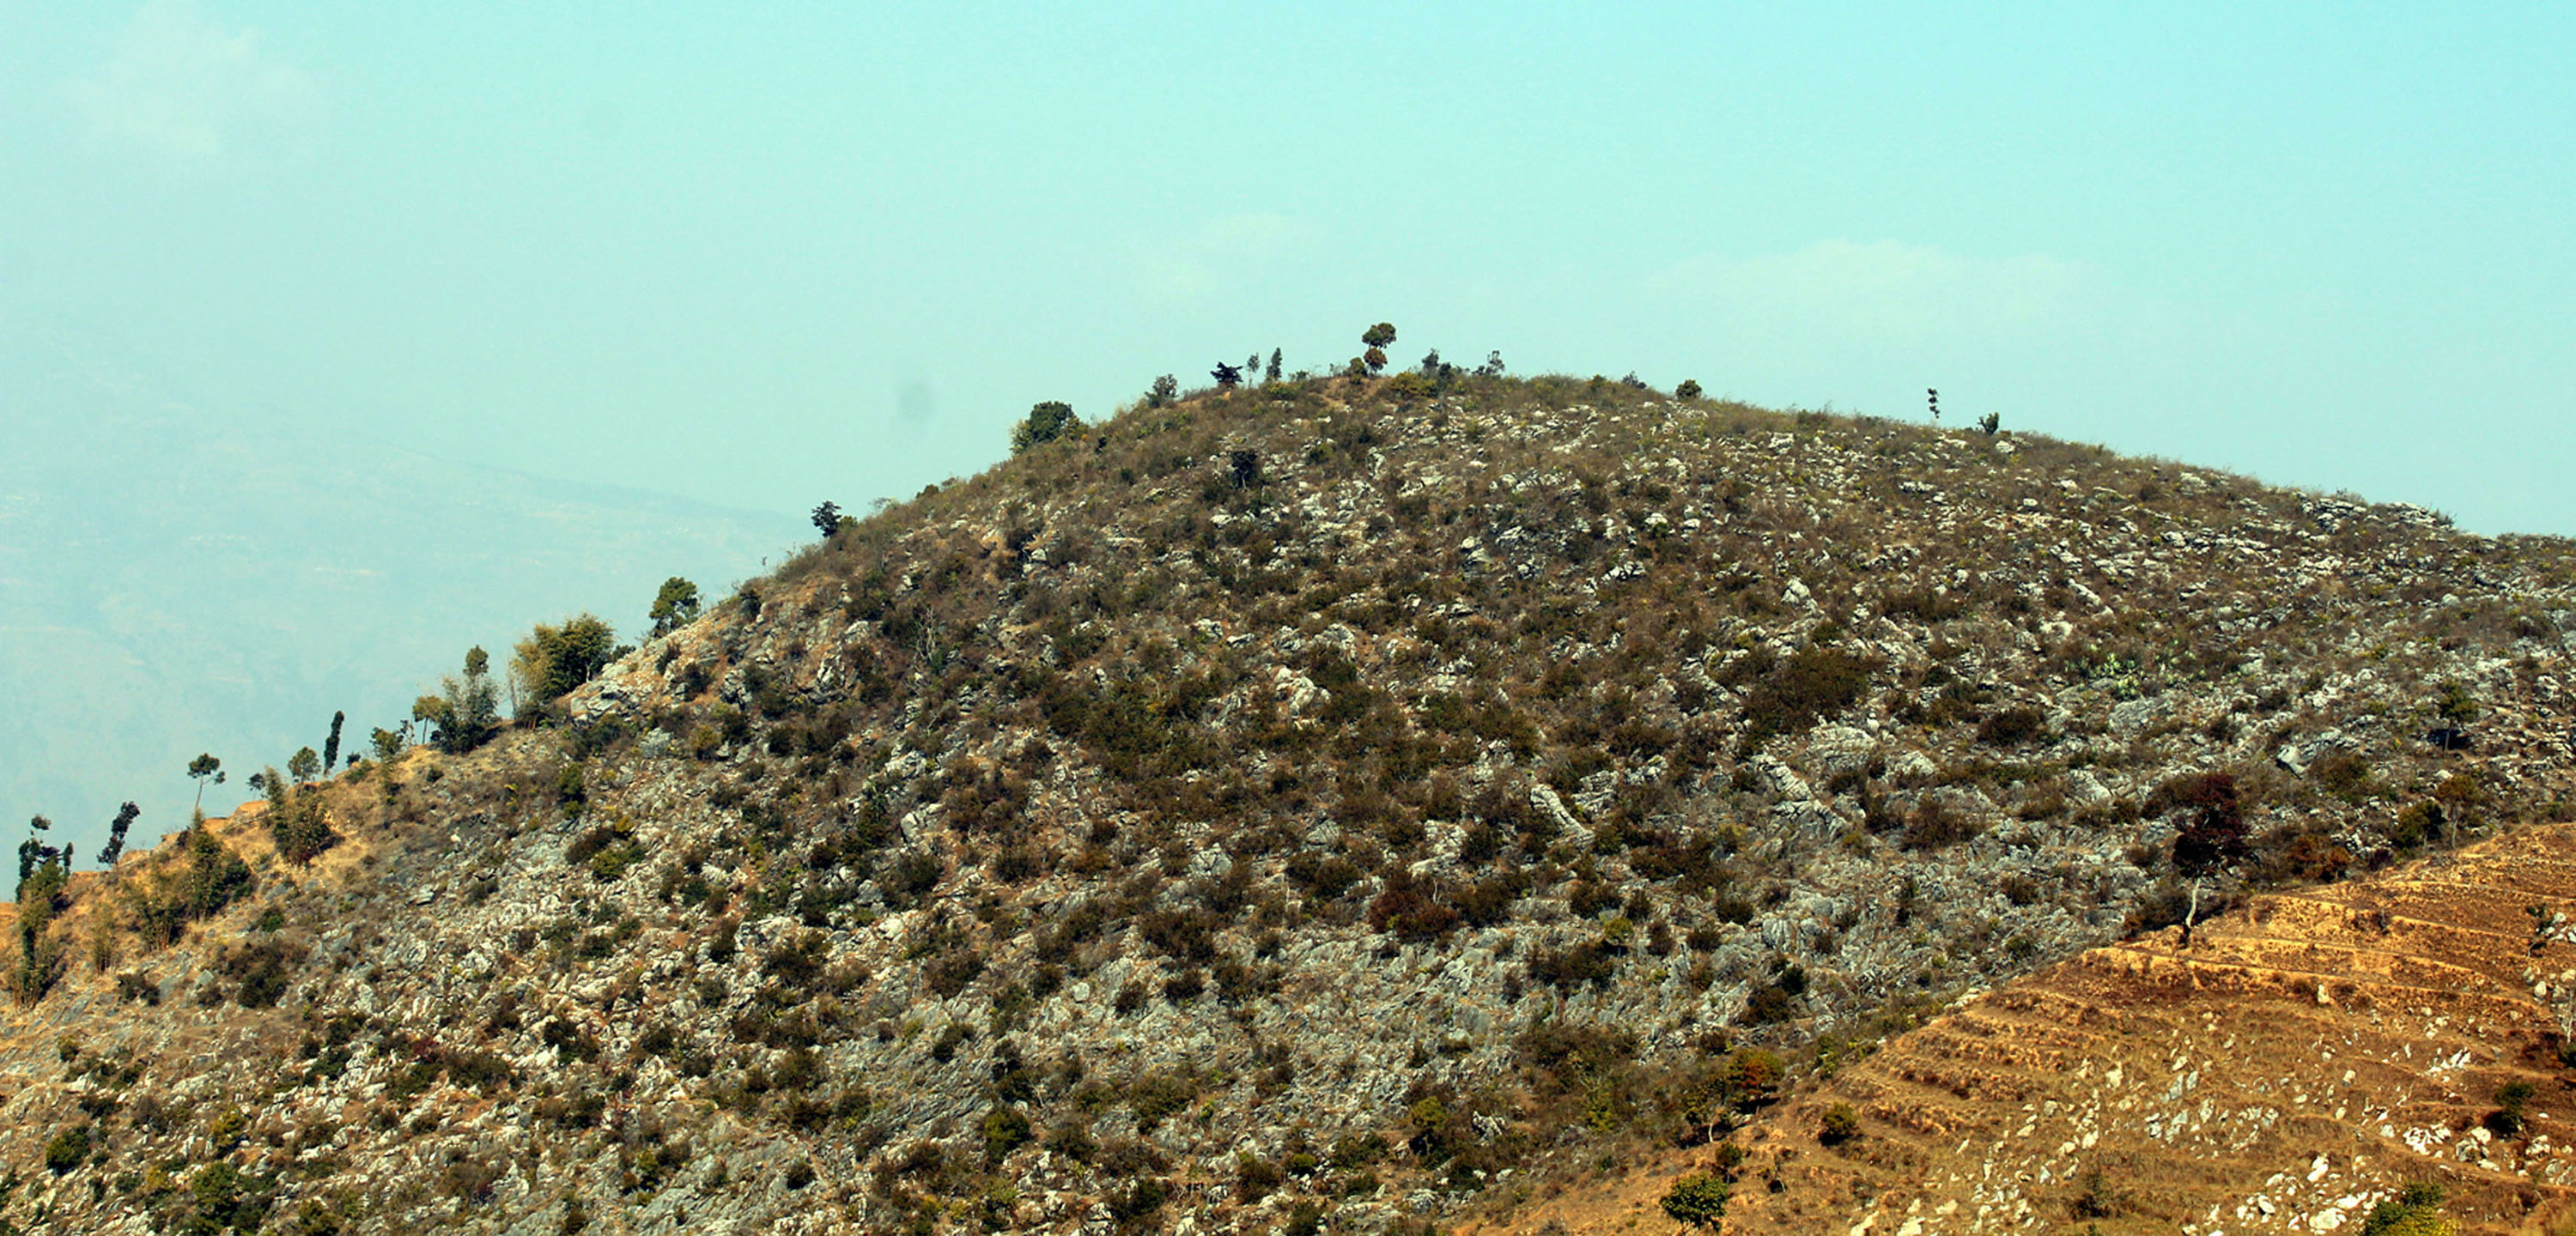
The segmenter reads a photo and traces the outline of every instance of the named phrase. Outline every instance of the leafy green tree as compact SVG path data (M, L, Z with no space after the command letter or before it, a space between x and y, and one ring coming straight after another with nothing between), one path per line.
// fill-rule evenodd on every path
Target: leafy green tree
M1084 427L1069 404L1059 401L1045 401L1034 405L1024 421L1012 428L1011 451L1016 455L1036 446L1077 432Z
M2231 866L2246 855L2249 835L2244 821L2237 782L2231 774L2213 773L2191 778L2173 793L2174 805L2191 812L2172 843L2172 859L2178 872L2189 879L2190 899L2183 924L2182 943L2188 947L2194 928L2203 881L2225 876Z
M139 817L139 807L135 802L129 801L123 804L111 822L108 841L100 855L100 862L107 868L113 868L124 850L131 825Z
M822 537L828 539L839 531L842 519L837 503L827 500L818 505L810 514L810 520Z
M427 741L445 748L440 741L441 734L448 726L452 717L452 709L443 695L423 695L416 698L411 713L411 719L421 723L428 729Z
M335 710L321 758L321 770L326 775L338 766L338 757L345 718L344 712Z
M142 902L146 932L162 943L175 942L187 923L212 916L234 900L254 890L257 883L247 865L200 820L193 823L185 836L188 867L161 882Z
M698 587L686 578L674 576L664 580L648 615L652 623L651 636L658 639L693 621L699 616L701 601Z
M559 626L537 623L530 636L515 645L511 670L513 685L520 693L522 714L541 708L597 676L616 655L613 630L606 622L585 612L567 620Z
M224 782L225 776L221 769L221 761L207 753L202 753L190 762L187 768L188 775L199 783L194 806L201 810L203 789L210 782L219 785Z
M1217 383L1221 390L1232 390L1241 384L1244 370L1226 362L1219 361L1211 371L1211 376Z
M432 741L445 753L459 754L471 751L489 739L498 727L498 690L489 677L489 655L478 645L466 654L463 677L442 676L440 695L424 695L415 702L412 717L433 727Z
M1695 380L1685 380L1677 386L1674 393L1676 398L1684 400L1695 400L1701 398L1703 394L1703 387Z
M1159 408L1168 406L1177 399L1178 391L1177 379L1173 374L1160 375L1152 381L1147 397L1147 403L1149 407Z
M280 856L299 865L307 864L342 840L329 824L323 795L308 789L297 794L290 800L277 801L267 818L274 844Z
M1275 383L1281 380L1282 368L1282 351L1275 346L1268 359L1264 372L1264 382Z
M1355 373L1360 370L1372 375L1382 373L1389 362L1385 348L1393 344L1397 337L1396 328L1389 322L1379 322L1366 329L1361 337L1365 350L1354 362Z
M29 822L30 834L19 847L20 870L19 879L21 886L32 877L39 864L57 853L54 847L44 843L38 834L49 833L53 823L43 814L35 814Z
M371 749L379 763L390 762L401 754L404 743L403 736L396 731L381 727L375 727L370 734Z
M310 746L298 749L289 759L288 772L294 782L300 784L314 780L321 766L320 758Z
M21 1000L38 999L60 976L64 968L60 943L46 941L46 929L59 908L73 857L70 847L58 849L42 841L37 834L50 832L51 822L40 814L30 820L30 835L20 846L21 877L16 890L17 921L21 958L11 982Z

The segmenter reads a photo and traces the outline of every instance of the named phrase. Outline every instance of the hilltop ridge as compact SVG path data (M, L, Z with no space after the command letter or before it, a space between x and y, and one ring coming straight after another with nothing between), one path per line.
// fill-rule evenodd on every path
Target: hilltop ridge
M668 1231L714 1223L777 1231L1408 1231L1516 1209L1604 1159L1716 1138L1948 1002L2187 913L2172 846L2222 777L2247 850L2203 890L2211 913L2246 889L2331 881L2575 811L2563 664L2576 626L2576 548L2556 539L2464 536L2431 512L2296 491L2074 444L1680 399L1614 382L1454 375L1417 381L1285 383L1132 408L848 526L471 754L418 751L282 799L343 839L303 865L264 845L274 808L245 811L74 890L51 928L58 968L3 1041L12 1221L176 1231L229 1216L280 1230Z

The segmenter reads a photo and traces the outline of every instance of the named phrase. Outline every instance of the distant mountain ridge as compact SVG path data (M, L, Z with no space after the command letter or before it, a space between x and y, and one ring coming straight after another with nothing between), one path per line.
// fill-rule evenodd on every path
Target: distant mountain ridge
M630 490L445 462L257 410L190 406L102 345L0 320L0 699L0 817L47 813L87 853L121 800L138 800L146 833L183 828L189 795L175 772L200 750L222 757L235 779L321 740L333 710L348 713L353 753L372 726L398 724L420 686L451 670L475 640L502 649L532 623L587 607L634 633L662 578L679 573L718 593L793 538L799 521Z

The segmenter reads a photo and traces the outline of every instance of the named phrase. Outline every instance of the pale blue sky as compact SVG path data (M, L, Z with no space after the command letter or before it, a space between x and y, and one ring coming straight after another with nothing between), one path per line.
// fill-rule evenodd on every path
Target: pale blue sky
M2450 511L2475 530L2576 533L2570 418L2576 409L2576 12L2563 5L1533 6L279 4L207 0L134 6L0 1L0 311L116 337L202 396L360 427L433 452L779 510L901 493L1000 456L1006 422L1043 398L1098 416L1168 370L1198 382L1214 361L1283 346L1291 369L1345 360L1366 322L1394 319L1404 361L1431 345L1466 361L1498 348L1515 371L1627 372L1761 401L1917 417L1928 385L1956 420L1994 410L2008 425Z

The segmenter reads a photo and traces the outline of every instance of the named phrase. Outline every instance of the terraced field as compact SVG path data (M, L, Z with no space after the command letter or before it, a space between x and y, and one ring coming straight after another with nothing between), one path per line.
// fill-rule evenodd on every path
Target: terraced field
M2576 828L2551 825L2362 880L2269 897L2200 927L2187 944L2178 928L2105 948L1969 1001L1742 1132L1726 1232L1878 1235L2037 1231L2197 1234L2358 1231L2371 1208L2409 1183L2434 1182L2468 1231L2535 1231L2576 1200L2576 1076L2560 1059L2576 999ZM1707 1151L1515 1216L1514 1229L1672 1230L1650 1202L1674 1176L1706 1166ZM1827 1110L1847 1103L1859 1116L1859 1135L1829 1148L1819 1136Z

